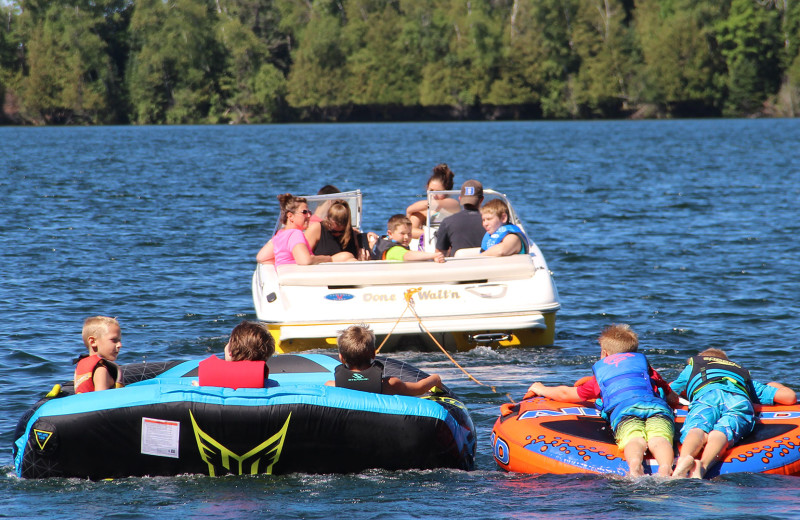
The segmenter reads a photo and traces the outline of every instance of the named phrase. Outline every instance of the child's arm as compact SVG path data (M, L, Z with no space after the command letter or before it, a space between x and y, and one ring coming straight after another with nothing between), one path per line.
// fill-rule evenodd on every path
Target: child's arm
M438 374L434 374L414 383L408 382L404 382L398 378L394 377L390 377L384 380L384 393L391 395L399 395L414 396L421 395L427 392L435 386L441 386L441 379Z
M414 261L433 260L438 263L442 263L445 262L444 255L441 251L436 251L435 253L419 251L406 251L403 256L403 261Z
M563 386L548 387L539 382L535 382L529 387L528 392L529 393L559 401L572 402L583 402L584 400L578 394L577 387L561 385Z
M115 388L115 381L112 377L107 367L101 365L96 368L94 372L93 379L94 386L96 391L111 389Z
M792 405L797 402L796 393L791 389L779 383L775 382L770 382L766 385L774 387L778 389L773 399L774 404L787 405Z
M481 255L490 256L509 256L521 252L522 244L519 236L513 234L509 234L498 244L493 245L485 251L481 253Z

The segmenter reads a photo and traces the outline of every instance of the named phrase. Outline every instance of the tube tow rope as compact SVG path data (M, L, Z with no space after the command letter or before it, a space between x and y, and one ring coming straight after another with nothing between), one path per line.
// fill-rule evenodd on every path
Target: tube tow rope
M447 356L450 361L464 373L467 377L478 385L488 387L495 393L499 393L494 385L488 385L478 380L459 364L441 344L437 340L424 324L421 318L415 310L413 297L416 293L421 291L422 287L408 289L404 295L407 304L394 326L376 351L379 352L381 347L383 346L407 310L410 310L415 317L422 328L428 335L437 347ZM505 394L513 404L515 400L507 393Z

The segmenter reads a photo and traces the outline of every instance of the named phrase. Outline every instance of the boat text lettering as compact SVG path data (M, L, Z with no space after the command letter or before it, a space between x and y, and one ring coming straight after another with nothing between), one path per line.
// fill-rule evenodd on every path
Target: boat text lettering
M460 299L460 295L458 292L449 290L439 289L438 291L434 290L428 290L419 292L415 296L422 300L433 300L456 299Z
M364 302L393 302L398 300L397 295L393 294L383 294L367 293L363 295Z

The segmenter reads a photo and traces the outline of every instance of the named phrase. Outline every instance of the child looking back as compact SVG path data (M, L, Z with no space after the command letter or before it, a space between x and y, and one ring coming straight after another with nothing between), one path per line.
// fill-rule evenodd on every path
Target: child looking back
M203 386L214 386L232 388L263 388L269 372L266 362L276 349L274 339L263 324L247 321L243 321L232 330L229 340L224 349L225 360L222 360L213 355L199 363L198 370L198 385Z
M519 253L524 254L528 252L528 240L522 229L513 224L509 224L509 208L501 199L493 199L485 204L480 210L483 227L486 231L481 244L481 254L489 256L508 256Z
M377 258L383 260L410 261L433 260L437 262L444 262L444 254L440 251L435 252L413 251L409 250L409 246L412 236L412 226L411 221L406 215L398 214L391 217L387 224L387 236L379 239L375 246L374 252Z
M648 448L658 463L658 475L670 476L674 459L673 444L674 415L672 410L665 400L657 394L656 388L664 389L670 402L677 403L677 395L671 392L668 385L649 364L644 354L638 353L638 337L627 324L606 326L598 338L601 348L601 359L593 365L593 377L577 387L560 386L548 388L539 382L532 384L526 397L531 394L568 402L579 402L601 398L602 404L598 405L603 415L610 423L618 446L628 464L630 476L640 476L644 474L642 462Z
M441 384L441 376L434 374L416 382L405 382L395 377L384 377L383 372L383 365L375 359L375 336L372 330L366 325L353 325L341 332L337 340L339 351L339 359L343 364L335 368L335 377L334 386L383 394L415 396L424 394L434 387Z
M95 316L85 319L82 331L83 341L89 352L80 356L75 363L77 364L74 375L74 386L76 394L109 389L122 386L121 382L121 369L114 363L121 348L121 327L115 318L103 316Z
M671 385L672 389L678 393L685 392L690 402L687 416L681 431L681 452L672 476L702 478L711 464L717 461L722 453L752 431L755 424L753 403L791 405L796 403L796 395L794 391L776 382L764 384L751 380L748 370L729 360L724 351L717 349L708 349L688 360L688 364Z

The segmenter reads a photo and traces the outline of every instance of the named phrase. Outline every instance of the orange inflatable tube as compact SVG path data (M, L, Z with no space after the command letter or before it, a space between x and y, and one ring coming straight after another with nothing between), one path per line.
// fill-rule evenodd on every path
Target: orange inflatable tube
M626 475L628 466L616 445L609 425L601 416L592 403L563 403L540 397L534 397L513 405L509 403L501 407L501 415L495 423L491 437L493 454L498 466L508 471L527 473L606 473ZM784 406L756 406L757 423L753 432L725 454L720 463L709 468L706 478L728 473L743 472L800 475L800 405ZM676 410L676 437L686 415L686 407ZM658 465L654 459L648 457L645 461L645 473L657 473Z

